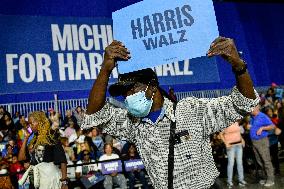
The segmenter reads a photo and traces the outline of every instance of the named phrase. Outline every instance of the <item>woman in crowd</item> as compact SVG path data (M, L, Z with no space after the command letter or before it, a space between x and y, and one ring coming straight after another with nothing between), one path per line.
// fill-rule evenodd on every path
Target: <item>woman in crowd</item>
M227 183L229 188L233 188L233 170L235 158L236 158L238 174L239 185L241 186L245 186L247 184L245 180L244 181L243 161L242 162L243 157L243 153L244 141L241 135L241 127L240 127L238 122L235 122L230 126L223 131L220 135L221 138L225 144L228 158L227 173L228 178L227 179Z
M77 125L77 120L74 115L73 115L71 110L66 110L66 114L64 119L63 122L63 126L64 128L68 127L68 125L69 121L73 121L74 124Z
M77 126L76 126L74 122L71 120L68 121L68 126L67 127L64 131L64 136L68 138L72 135L76 133L76 130L75 129L79 127Z
M91 135L92 133L92 141L96 146L98 149L98 154L97 154L99 158L102 154L103 155L104 142L102 138L99 134L100 133L98 128L96 127L95 126L92 130Z
M132 171L127 173L127 176L129 180L129 189L134 189L135 182L135 178L138 178L142 185L143 185L143 189L149 189L147 181L145 177L145 174L144 170L136 169L137 170L132 170ZM130 144L129 147L127 155L124 157L122 158L126 161L137 159L141 159L138 153L134 144Z
M59 117L59 113L52 108L49 108L48 112L50 113L49 116L49 118L52 124L52 129L54 129L54 130L59 128L60 122Z
M37 111L31 113L28 118L29 123L32 130L34 134L30 140L30 134L27 132L25 132L25 137L21 148L18 157L19 161L30 159L32 165L35 165L33 170L37 176L32 181L35 187L44 188L51 188L49 189L57 188L68 189L67 167L67 163L64 150L59 140L59 135L58 130L51 129L50 123L44 112ZM42 174L49 175L49 177L41 178ZM60 166L60 170L59 170L57 166Z
M280 175L280 168L278 154L278 135L280 135L281 131L278 127L279 121L277 114L274 114L273 109L268 107L269 108L266 108L265 112L271 120L275 126L275 129L269 131L269 137L268 135L269 140L269 144L271 160L274 168L274 174L276 175Z
M104 185L105 189L112 189L113 183L114 183L118 184L121 189L127 189L126 179L125 178L123 174L117 173L113 173L109 175L105 175ZM114 154L113 155L112 150L113 147L111 143L106 143L104 146L104 150L105 154L100 157L99 160L100 161L110 160L114 159L118 159L120 157L116 154Z
M77 106L74 112L74 115L77 121L77 125L78 123L79 127L82 123L84 115L84 112L81 106Z

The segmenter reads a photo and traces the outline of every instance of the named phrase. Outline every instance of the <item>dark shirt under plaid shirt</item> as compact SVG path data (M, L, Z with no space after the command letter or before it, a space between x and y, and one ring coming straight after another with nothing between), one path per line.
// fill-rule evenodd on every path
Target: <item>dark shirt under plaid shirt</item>
M214 163L209 137L210 135L227 127L237 120L242 118L242 114L249 112L259 103L259 98L253 100L245 97L234 87L230 95L212 99L208 99L191 97L185 98L177 103L175 115L174 114L172 102L165 98L163 108L164 116L160 116L160 118L155 124L149 120L133 119L128 113L126 109L116 108L108 103L98 112L94 114L85 116L84 121L81 127L85 129L101 125L104 127L103 132L118 137L123 137L135 143L138 151L143 161L152 183L155 189L167 189L168 179L168 171L169 132L171 120L176 121L176 133L182 133L186 130L187 136L182 138L181 143L175 144L174 181L174 189L199 189L208 188L212 185L219 174Z

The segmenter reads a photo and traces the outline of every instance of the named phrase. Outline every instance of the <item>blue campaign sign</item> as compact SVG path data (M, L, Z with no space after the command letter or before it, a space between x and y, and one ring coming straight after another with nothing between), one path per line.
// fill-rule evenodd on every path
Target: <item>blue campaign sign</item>
M102 174L107 175L107 174L116 173L122 172L122 162L119 160L115 161L101 163L101 170Z
M112 20L108 19L77 17L55 17L33 16L16 16L0 15L0 94L4 94L61 91L82 90L88 90L90 89L100 70L103 59L104 48L111 43L113 39L112 30ZM188 83L198 83L219 82L219 76L215 60L215 58L200 57L194 59L160 65L153 68L157 73L161 85L170 85ZM117 69L114 69L110 78L110 83L116 82L118 75ZM119 64L124 64L124 61Z
M11 93L76 90L90 89L94 80L97 76L103 60L103 55L105 47L112 42L113 38L112 33L112 19L107 19L76 17L54 17L32 16L16 16L0 15L0 94ZM113 77L117 77L117 73L114 72Z
M114 12L112 16L113 18L114 38L124 43L131 53L131 58L128 62L118 64L120 73L124 73L145 68L198 57L205 56L208 49L212 41L219 36L213 3L212 0L170 0L172 1L164 0L157 1L149 0L145 0L143 1Z
M133 170L140 170L145 168L143 163L141 159L132 159L134 160L124 161L125 169L128 173L129 172Z

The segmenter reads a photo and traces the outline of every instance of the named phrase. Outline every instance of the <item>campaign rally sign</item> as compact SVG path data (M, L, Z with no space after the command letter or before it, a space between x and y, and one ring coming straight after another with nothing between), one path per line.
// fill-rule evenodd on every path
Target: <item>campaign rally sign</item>
M26 16L4 15L0 15L0 94L27 93L59 91L86 90L90 90L100 71L103 60L104 49L113 41L112 20L107 18L66 17ZM200 58L178 61L172 61L167 64L159 65L155 67L151 66L157 73L161 85L170 85L188 83L198 83L219 82L219 76L215 58L200 57ZM116 82L118 77L118 72L115 67L110 77L110 84ZM118 64L123 64L127 62L121 62Z
M158 65L171 63L177 61L205 56L213 40L217 38L219 35L214 8L212 0L170 0L172 1L164 0L155 1L151 0L145 0L143 1L114 12L112 16L113 18L114 38L124 43L131 53L131 59L127 62L119 64L119 72L124 73L149 67L153 67Z
M119 160L115 161L113 161L101 163L101 172L105 175L113 173L117 173L122 172L122 162Z
M90 89L95 78L96 79L102 63L104 50L113 40L112 31L112 20L108 19L71 17L54 17L32 16L18 16L0 15L0 63L1 67L0 72L0 94L8 93L34 92L75 90ZM117 75L114 70L112 77Z
M125 169L127 172L138 169L139 170L144 169L144 165L141 159L133 159L135 160L124 161Z

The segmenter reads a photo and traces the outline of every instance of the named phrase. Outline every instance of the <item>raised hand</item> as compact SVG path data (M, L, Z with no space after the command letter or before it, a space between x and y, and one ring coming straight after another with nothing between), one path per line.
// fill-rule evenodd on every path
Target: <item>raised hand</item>
M104 61L102 66L109 71L112 71L115 66L117 61L119 60L126 61L130 58L130 53L125 46L124 46L122 42L114 40L110 45L106 47L104 57Z
M207 56L210 57L214 56L219 55L227 61L234 67L237 67L244 64L240 57L236 47L233 39L229 38L221 37L219 37L215 39L210 46L210 48L207 53Z

